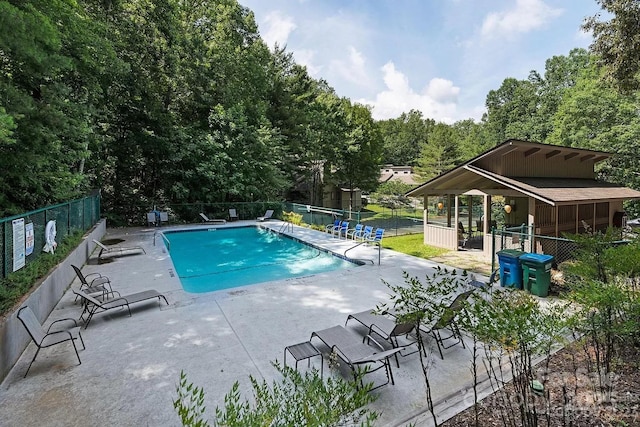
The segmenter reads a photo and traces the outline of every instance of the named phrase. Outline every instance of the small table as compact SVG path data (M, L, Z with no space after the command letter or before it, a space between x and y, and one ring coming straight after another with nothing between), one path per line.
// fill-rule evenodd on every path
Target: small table
M293 356L296 361L295 368L297 371L297 365L299 361L307 359L308 361L308 366L310 366L310 360L311 358L319 355L321 358L321 366L320 373L322 379L323 373L323 357L319 350L310 342L308 341L285 347L284 352L284 364L286 367L286 361L287 351Z

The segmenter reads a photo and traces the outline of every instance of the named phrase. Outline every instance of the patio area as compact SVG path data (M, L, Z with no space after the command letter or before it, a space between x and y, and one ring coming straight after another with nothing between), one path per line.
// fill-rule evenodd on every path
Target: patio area
M351 258L373 259L376 263L333 272L201 294L189 294L183 290L161 238L153 235L160 229L152 228L108 229L105 239L124 239L123 246L142 246L147 253L112 258L112 262L97 264L97 251L82 269L85 274L98 272L109 277L114 289L124 295L153 288L168 297L169 305L160 305L154 300L132 306L132 317L124 310L95 315L87 329L81 330L87 350L79 351L82 364L78 365L71 345L65 344L42 350L25 379L24 374L36 349L31 343L0 387L0 405L3 409L3 423L10 425L62 425L66 426L107 425L181 425L172 405L182 369L191 383L204 388L208 419L212 420L217 406L224 406L224 396L238 380L243 397L252 398L249 375L269 383L281 376L270 363L275 360L282 362L284 347L308 340L313 331L344 324L349 314L369 309L389 300L388 289L381 280L394 284L403 284L402 271L422 278L436 267L437 263L382 249L378 266L378 248L364 245L349 252ZM392 365L395 382L373 392L379 396L372 406L380 415L377 426L398 426L408 424L429 425L431 417L427 408L424 383L417 353L400 359L400 366ZM441 361L432 339L426 339L431 347L431 382L438 414L446 418L472 404L470 352L459 345L446 350ZM338 240L325 233L295 226L288 234L340 254L354 245L352 241ZM67 317L78 318L82 309L69 288L46 322ZM279 231L281 224L278 220L262 224ZM367 377L373 381L385 378L380 371ZM339 375L328 369L325 357L324 375ZM476 275L476 280L487 281L487 276ZM320 359L315 358L310 362L318 368ZM298 367L306 370L304 360ZM238 226L242 221L224 226ZM78 288L78 279L71 286Z

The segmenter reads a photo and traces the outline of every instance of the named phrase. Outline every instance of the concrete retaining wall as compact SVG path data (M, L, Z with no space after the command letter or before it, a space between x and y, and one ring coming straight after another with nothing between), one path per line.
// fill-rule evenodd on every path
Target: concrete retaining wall
M28 305L33 311L42 324L48 317L76 276L70 264L80 266L84 265L96 246L92 239L100 240L106 234L106 220L102 219L83 239L79 245L68 257L55 267L43 281L25 300L20 306L16 307L16 311L10 314L4 319L0 321L0 381L4 380L31 340L24 327L17 317L17 310L24 305Z

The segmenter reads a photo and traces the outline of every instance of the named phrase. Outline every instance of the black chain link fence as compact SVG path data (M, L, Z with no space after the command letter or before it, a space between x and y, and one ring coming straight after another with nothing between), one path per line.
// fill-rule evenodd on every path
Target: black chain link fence
M92 195L79 199L0 219L0 251L2 255L2 262L0 266L0 278L5 278L10 273L14 271L14 257L24 255L24 266L34 261L42 254L46 239L45 232L48 221L55 221L57 243L76 231L87 231L100 220L100 191L95 191ZM14 234L26 247L21 247L14 251ZM31 253L26 252L29 247L33 249Z

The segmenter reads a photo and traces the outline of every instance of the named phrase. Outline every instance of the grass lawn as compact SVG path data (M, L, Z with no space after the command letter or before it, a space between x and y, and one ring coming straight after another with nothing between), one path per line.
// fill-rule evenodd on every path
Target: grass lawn
M384 237L382 244L383 247L399 252L426 259L429 259L443 254L449 252L447 249L436 248L424 244L424 233L415 234L392 237Z

